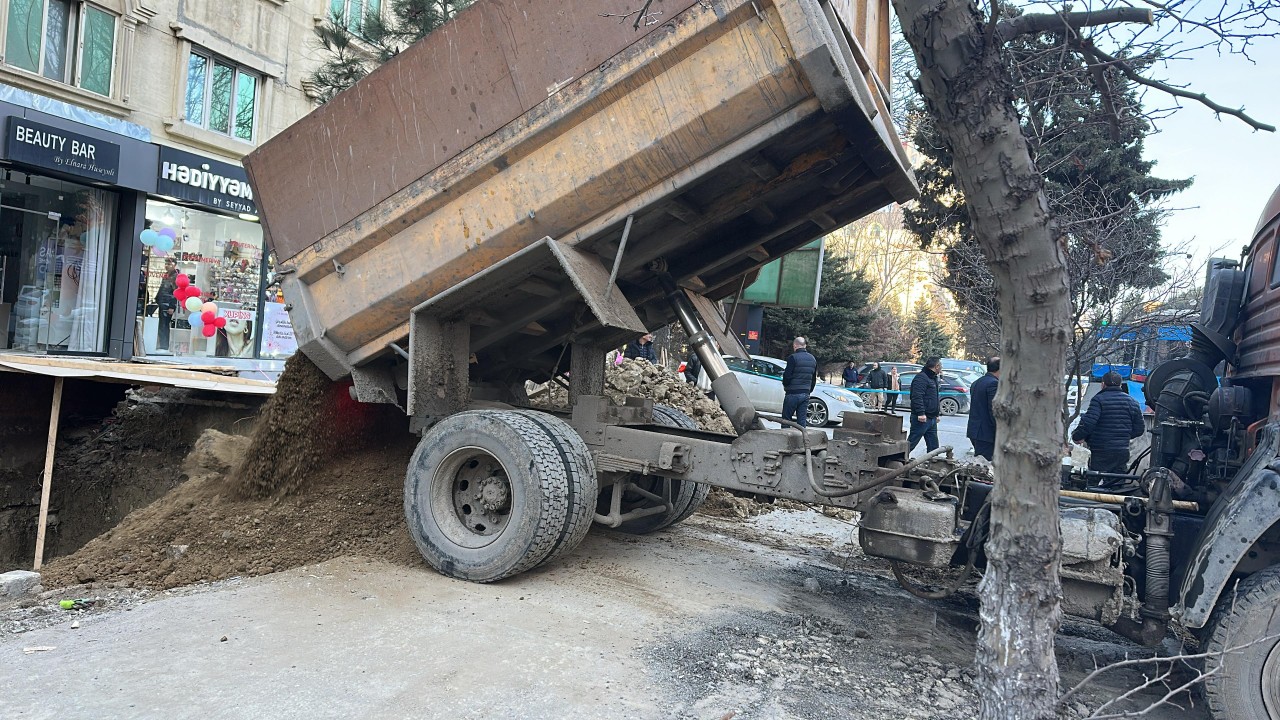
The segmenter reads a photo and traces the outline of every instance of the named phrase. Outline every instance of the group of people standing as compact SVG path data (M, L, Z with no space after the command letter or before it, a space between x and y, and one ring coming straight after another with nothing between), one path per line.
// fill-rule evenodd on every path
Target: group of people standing
M897 367L893 367L887 372L882 368L879 362L873 362L867 376L866 384L869 389L882 391L864 394L863 399L869 409L879 409L896 410L898 401L898 394L901 390L900 378ZM849 362L842 372L842 378L845 388L857 387L860 383L858 370L853 362Z

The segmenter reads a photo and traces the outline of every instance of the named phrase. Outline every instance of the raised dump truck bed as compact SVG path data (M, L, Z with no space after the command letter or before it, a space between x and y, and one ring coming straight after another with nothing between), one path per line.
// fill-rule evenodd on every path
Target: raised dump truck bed
M819 2L815 0L655 0L638 28L625 14L646 4L619 0L480 2L257 150L246 159L270 243L285 270L284 291L302 350L335 379L396 352L408 343L412 310L470 280L469 302L450 302L450 320L467 325L473 380L513 381L552 373L568 339L605 346L674 320L653 271L658 260L682 286L714 300L729 295L758 267L889 202L912 199L917 191L884 100L888 60L888 0ZM583 284L599 283L616 271L616 290L584 303ZM520 251L529 251L499 273L501 282L483 277Z

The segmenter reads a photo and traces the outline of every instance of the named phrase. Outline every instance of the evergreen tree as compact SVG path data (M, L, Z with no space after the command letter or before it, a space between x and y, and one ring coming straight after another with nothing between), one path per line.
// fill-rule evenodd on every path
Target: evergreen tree
M330 17L316 29L325 58L323 63L308 79L317 94L319 102L324 103L351 86L410 45L434 31L470 4L471 0L391 0L389 18L379 12L375 3L364 3L365 14L343 17L341 1L334 0Z
M950 357L953 340L940 320L936 317L931 303L922 298L916 303L910 325L915 337L915 361L922 363L927 357Z
M763 348L767 354L777 357L785 357L790 354L790 342L797 336L806 337L808 349L822 363L847 362L856 346L868 339L871 315L869 303L873 285L860 270L852 271L846 259L827 256L823 263L818 307L814 309L765 308L763 323Z

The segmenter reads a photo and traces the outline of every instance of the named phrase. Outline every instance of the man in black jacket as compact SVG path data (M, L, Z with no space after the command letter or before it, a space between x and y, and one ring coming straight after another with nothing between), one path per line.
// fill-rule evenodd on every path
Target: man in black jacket
M783 410L783 419L793 420L803 427L807 427L807 402L816 384L818 365L815 357L806 350L807 343L804 337L797 337L793 342L793 353L788 357L783 376L784 395Z
M884 405L885 395L883 391L888 389L890 381L889 375L881 366L879 362L873 362L871 368L867 374L867 385L869 389L882 391L869 393L864 396L867 401L867 408L878 409Z
M1146 430L1142 412L1136 401L1124 390L1122 377L1113 371L1105 374L1102 380L1103 388L1091 401L1089 406L1071 437L1074 442L1086 444L1090 450L1089 469L1097 472L1127 474L1130 457L1129 440L1140 437Z
M975 455L982 457L989 461L993 460L996 425L992 407L992 402L998 388L998 379L1000 368L1000 357L992 357L986 362L987 374L975 381L970 388L971 404L967 427L967 436L971 441Z
M939 376L942 371L941 359L937 357L930 357L925 360L923 369L913 379L910 386L911 426L908 438L909 448L908 453L914 450L920 439L924 438L927 451L932 451L940 447L937 432L938 418L940 414L939 389Z
M643 359L653 364L657 363L656 355L652 344L653 338L652 334L644 334L636 342L628 343L624 355L627 359Z

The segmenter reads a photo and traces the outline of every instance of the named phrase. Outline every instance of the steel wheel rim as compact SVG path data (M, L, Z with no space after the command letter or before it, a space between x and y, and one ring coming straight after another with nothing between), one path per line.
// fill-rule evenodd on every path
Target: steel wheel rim
M1264 665L1261 675L1261 686L1260 690L1264 705L1271 720L1280 720L1280 642L1276 642L1272 646Z
M824 404L819 401L815 400L809 400L807 410L807 420L811 423L821 425L825 425L828 420L827 411Z
M509 475L501 461L491 453L479 447L464 447L450 452L439 465L432 479L430 493L431 510L439 528L448 539L457 545L473 549L483 547L495 541L509 525L514 498Z

